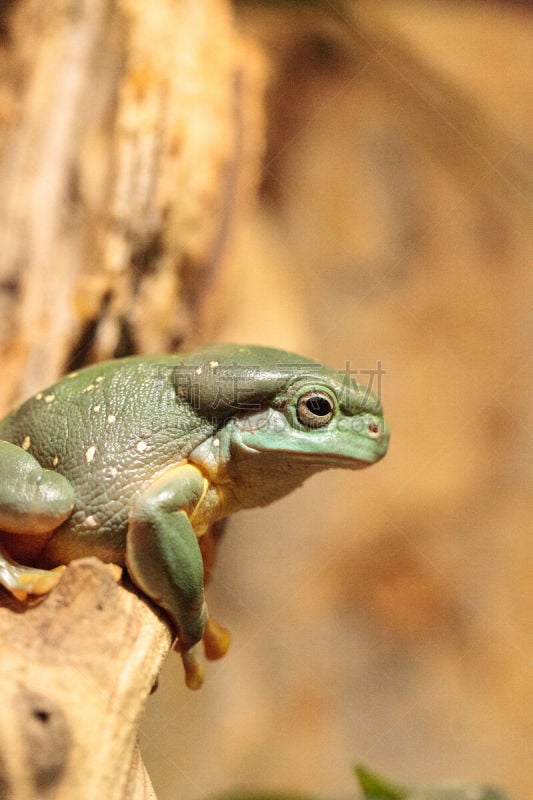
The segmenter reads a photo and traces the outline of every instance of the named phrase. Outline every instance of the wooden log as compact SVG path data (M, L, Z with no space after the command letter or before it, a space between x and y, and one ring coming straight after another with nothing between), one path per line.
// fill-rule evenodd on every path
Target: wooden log
M162 663L172 643L172 634L165 618L126 581L118 584L111 569L93 557L73 562L66 570L56 589L33 607L26 608L6 594L0 603L0 671L3 695L0 710L0 797L12 800L38 800L52 797L56 800L149 800L155 796L137 748L137 730L146 701L155 684Z

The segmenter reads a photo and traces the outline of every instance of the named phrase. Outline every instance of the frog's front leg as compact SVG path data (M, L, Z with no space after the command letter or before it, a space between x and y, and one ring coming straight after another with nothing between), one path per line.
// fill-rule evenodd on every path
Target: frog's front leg
M185 667L187 685L196 689L202 682L201 668L190 649L203 638L207 616L204 594L204 571L198 540L189 518L204 497L208 483L198 468L187 464L169 469L142 493L135 502L130 513L126 552L126 564L133 581L161 607L167 611L176 626L179 638L179 648Z
M50 534L71 515L74 504L74 491L69 481L63 476L51 470L43 469L34 457L24 449L8 442L0 441L0 530L6 533L40 537L44 534ZM21 565L11 558L5 550L0 549L0 584L21 600L25 600L28 594L45 594L55 586L63 568L49 571Z

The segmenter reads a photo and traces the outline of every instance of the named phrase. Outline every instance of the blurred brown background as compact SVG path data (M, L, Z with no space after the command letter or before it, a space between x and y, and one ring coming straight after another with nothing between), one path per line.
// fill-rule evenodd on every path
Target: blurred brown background
M269 68L268 133L261 201L238 231L238 250L227 284L216 338L274 344L310 354L337 367L385 368L382 393L393 436L386 461L365 473L326 472L277 505L235 516L221 550L219 567L209 594L211 609L234 633L233 647L223 662L209 667L205 689L191 697L181 685L179 663L169 660L143 726L142 749L159 798L198 798L233 787L301 790L333 797L354 795L351 765L358 760L399 779L414 782L449 777L492 781L524 798L531 793L532 696L531 647L532 595L527 487L528 437L526 316L531 258L530 176L532 11L507 2L356 2L323 14L291 4L241 4L240 27L263 44Z
M364 473L325 472L275 506L239 514L230 523L209 595L211 611L233 631L233 646L223 661L209 665L203 691L186 691L178 657L169 658L142 728L141 748L159 800L197 800L233 788L304 791L334 797L355 795L352 765L357 761L407 783L454 777L499 784L517 797L531 796L532 689L532 605L528 494L528 294L531 265L532 11L530 3L394 0L309 3L212 0L95 0L77 3L75 15L62 0L11 0L0 8L0 199L0 350L4 408L54 379L63 369L113 355L177 349L216 339L283 346L341 368L386 370L380 391L393 434L387 459Z

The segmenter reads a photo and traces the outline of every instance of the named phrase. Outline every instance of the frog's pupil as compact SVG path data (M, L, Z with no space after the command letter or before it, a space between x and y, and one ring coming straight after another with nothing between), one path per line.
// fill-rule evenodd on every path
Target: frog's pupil
M312 413L317 416L325 416L331 412L331 405L327 399L319 396L309 398L306 402L307 409Z

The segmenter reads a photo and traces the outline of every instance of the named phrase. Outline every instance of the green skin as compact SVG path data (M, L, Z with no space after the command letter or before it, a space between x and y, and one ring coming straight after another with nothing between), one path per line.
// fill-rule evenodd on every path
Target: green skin
M0 584L18 596L45 593L59 578L50 569L88 554L126 567L134 583L169 614L177 629L180 649L184 655L203 637L206 623L203 564L198 540L214 522L242 508L265 505L290 492L312 474L329 467L365 468L386 454L388 435L379 400L348 376L291 353L267 348L218 345L187 354L126 358L96 364L72 374L25 402L0 423ZM10 556L22 553L28 566L23 566Z

